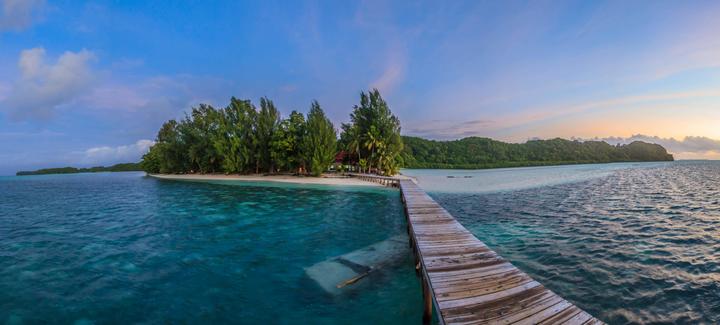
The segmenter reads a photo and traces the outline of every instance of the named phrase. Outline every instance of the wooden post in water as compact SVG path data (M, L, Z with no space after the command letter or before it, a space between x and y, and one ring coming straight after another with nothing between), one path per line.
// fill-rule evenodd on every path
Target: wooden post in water
M431 294L428 283L425 276L424 272L420 272L422 273L421 279L422 283L423 305L423 312L422 321L423 325L427 325L431 324L432 319L432 315L433 305Z

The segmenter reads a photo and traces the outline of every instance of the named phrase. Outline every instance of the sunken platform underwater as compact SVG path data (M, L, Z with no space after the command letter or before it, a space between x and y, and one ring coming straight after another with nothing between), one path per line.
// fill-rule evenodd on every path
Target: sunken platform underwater
M412 180L384 177L362 174L351 174L350 176L400 189L407 220L408 236L396 236L349 253L320 262L305 269L306 274L328 293L339 294L347 287L394 261L401 260L407 253L408 239L415 259L415 268L421 280L423 299L423 324L431 323L434 309L439 324L600 324L604 323L548 289L490 249L461 224Z

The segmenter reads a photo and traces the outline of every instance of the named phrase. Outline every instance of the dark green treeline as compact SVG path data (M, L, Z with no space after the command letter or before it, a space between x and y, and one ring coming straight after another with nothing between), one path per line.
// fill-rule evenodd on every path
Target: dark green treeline
M455 168L470 169L533 166L590 163L658 161L672 161L673 157L662 146L638 141L625 145L614 146L602 141L574 141L562 139L540 140L532 140L525 143L506 143L486 138L472 137L451 141L436 141L413 137L403 137L405 148L403 159L407 168Z
M100 166L85 168L66 167L41 169L33 171L19 171L15 174L18 176L36 175L55 174L69 174L82 173L105 172L114 172L137 171L143 171L139 163L120 163L108 167Z
M343 132L338 143L337 131L316 100L312 103L306 116L294 110L288 117L283 119L272 101L261 97L258 108L249 100L240 100L233 97L227 107L219 109L203 104L196 107L181 121L171 120L164 123L158 133L155 144L143 158L141 164L145 171L152 173L270 173L284 172L319 175L333 165L337 152L344 152L344 164L388 174L395 174L401 165L400 154L403 149L399 121L391 112L377 89L366 93L361 93L360 104L355 106L350 117L351 123L341 125Z

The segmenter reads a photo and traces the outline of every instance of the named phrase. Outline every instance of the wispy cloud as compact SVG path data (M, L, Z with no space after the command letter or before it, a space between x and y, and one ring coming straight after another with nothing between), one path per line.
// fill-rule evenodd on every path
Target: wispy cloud
M611 144L626 144L635 141L641 141L659 144L666 148L669 152L677 154L715 154L720 153L720 140L710 138L701 136L687 136L682 139L668 138L638 134L626 138L618 137L597 138L594 140L600 140L605 141Z
M397 13L390 9L389 3L374 1L369 1L365 0L360 2L354 16L354 24L367 33L384 36L377 43L377 51L376 53L379 57L379 76L370 82L369 88L376 88L387 94L390 93L404 80L406 68L408 63L407 43L410 38L414 37L416 31L402 28L396 24L392 23L392 16Z
M54 62L48 60L45 48L34 48L20 52L17 66L20 74L11 84L0 83L0 111L15 122L38 121L47 122L55 118L58 111L71 112L103 121L112 120L114 125L123 125L116 132L126 132L128 136L139 138L155 131L164 120L181 117L189 108L200 103L223 105L231 94L232 83L222 78L204 76L182 75L135 76L127 78L118 78L118 72L143 64L139 60L122 60L105 69L95 68L93 63L99 61L93 52L86 50L75 52L68 51L59 56Z
M103 120L112 119L116 125L123 125L122 130L115 130L118 136L123 136L133 138L145 137L149 134L154 134L164 121L174 118L179 118L192 107L202 103L221 107L226 104L232 94L233 83L221 78L187 75L176 75L174 76L163 76L147 77L125 80L104 80L90 92L78 99L77 104L84 108L85 113Z
M55 63L47 64L46 59L46 51L42 48L34 48L21 52L18 62L18 67L21 73L20 77L11 87L10 93L0 104L2 109L13 119L22 120L47 119L51 117L57 107L72 102L80 95L90 90L95 73L89 64L95 59L95 55L90 51L84 50L77 52L68 51L59 56Z
M586 112L594 110L612 107L627 107L641 104L657 102L666 102L702 98L720 97L720 90L711 89L709 90L702 90L678 92L669 92L642 94L588 101L575 104L564 104L550 105L542 107L533 107L527 108L528 112L524 113L522 117L518 116L516 120L518 124L522 124L546 120L551 118Z
M116 146L103 146L90 148L81 153L81 157L77 161L82 164L101 164L105 165L126 162L137 162L149 149L154 143L154 141L145 139L137 141L135 144Z
M11 86L9 83L7 83L0 81L0 102L1 102L6 99L9 95L12 87Z
M410 121L405 129L408 134L440 139L452 139L475 135L486 136L494 136L503 131L522 129L531 125L549 123L553 120L571 116L611 109L623 109L630 111L635 108L644 106L677 102L681 103L692 100L712 98L720 98L720 90L704 90L663 93L652 93L617 97L574 103L566 103L527 107L517 113L507 114L498 114L490 118L479 117L469 122L455 120Z
M390 49L386 55L386 61L384 70L380 76L370 84L370 88L376 88L385 93L390 93L401 81L402 83L404 76L407 62L405 50L398 46L392 49Z
M409 122L404 128L406 134L434 139L446 140L486 134L495 129L498 122L488 119L480 119L461 122L456 121L436 120L418 123Z
M18 139L22 140L30 138L39 138L56 137L60 137L66 135L61 132L57 132L49 130L41 130L39 131L26 131L4 132L0 132L0 141L5 140L13 140Z
M71 151L67 152L62 150L47 148L43 155L25 151L8 153L0 152L0 175L5 174L12 174L18 170L29 170L43 168L70 166L78 167L107 166L119 163L138 162L154 143L152 140L143 139L131 144L115 146L102 146L92 147L85 150ZM10 136L17 136L21 138L28 139L28 137L42 137L53 136L53 131L42 131L38 135L28 134L11 134ZM0 140L3 140L1 134Z
M45 0L0 0L0 31L13 30L19 31L29 27L35 20L42 16L46 4Z

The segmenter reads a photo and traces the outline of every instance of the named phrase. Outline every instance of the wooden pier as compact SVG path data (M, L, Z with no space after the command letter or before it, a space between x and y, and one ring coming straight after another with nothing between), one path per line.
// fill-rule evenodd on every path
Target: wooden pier
M346 175L351 177L360 179L364 181L372 182L391 187L399 187L399 179L394 177L381 176L377 175L368 174L352 173L346 173Z
M484 244L411 180L394 178L395 183L390 183L387 179L373 180L380 176L355 174L351 177L358 177L369 181L384 181L387 186L399 186L405 207L409 235L415 258L416 270L421 278L423 297L423 324L430 324L434 308L439 324L604 324L597 319L551 291L498 255Z
M438 313L438 322L444 324L601 324L602 322L552 292L488 248L411 180L399 180L407 218L409 235L416 259L416 269L421 273L424 301L423 323L431 322L433 305Z

